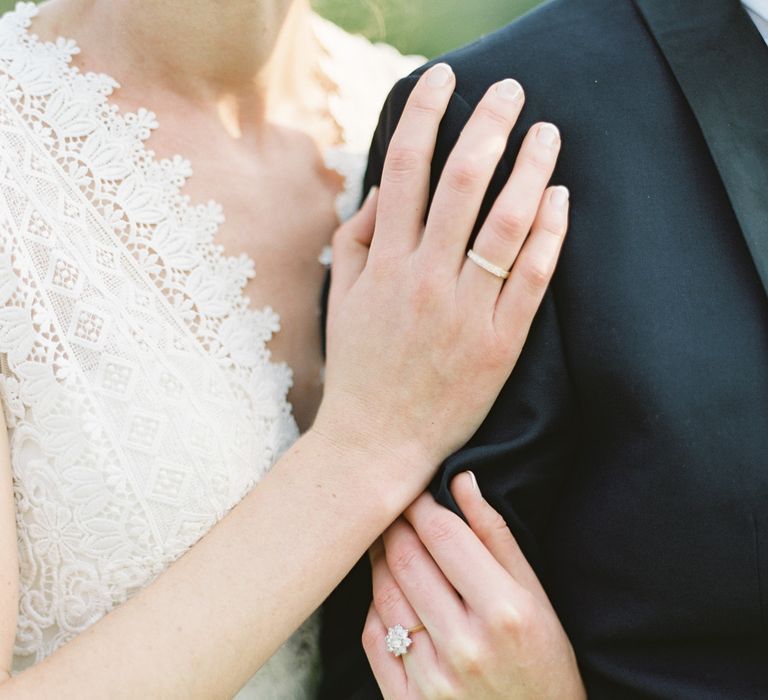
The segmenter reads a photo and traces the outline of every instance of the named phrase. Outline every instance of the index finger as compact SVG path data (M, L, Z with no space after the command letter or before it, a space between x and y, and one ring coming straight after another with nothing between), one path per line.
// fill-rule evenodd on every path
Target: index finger
M377 230L371 249L373 257L383 248L403 250L412 250L418 243L423 226L428 198L431 167L439 126L447 108L455 86L455 77L451 68L446 63L438 63L423 74L411 92L388 147L382 172L378 208L379 219L387 221L389 230Z
M473 472L465 472L453 478L450 487L451 493L473 531L488 550L513 578L543 602L548 599L536 575L522 551L504 519L482 495Z
M464 521L452 512L436 503L430 494L424 494L405 511L404 517L412 526L438 566L449 581L460 594L467 605L483 618L493 620L499 612L500 601L514 600L517 595L524 595L524 589L496 559Z

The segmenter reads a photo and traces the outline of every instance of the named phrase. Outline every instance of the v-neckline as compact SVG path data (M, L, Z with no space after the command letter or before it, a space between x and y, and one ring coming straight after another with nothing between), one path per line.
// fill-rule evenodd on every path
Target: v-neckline
M180 218L185 218L188 212L200 212L204 208L208 213L207 236L196 244L203 262L209 265L208 278L215 275L214 269L221 270L223 274L237 270L238 284L228 284L226 296L229 302L225 315L232 318L240 314L246 315L250 326L259 328L258 339L263 342L262 354L264 362L276 370L282 369L287 376L285 403L294 422L294 408L286 397L293 385L293 370L286 361L274 361L267 344L281 329L281 315L269 304L257 306L245 290L247 283L256 276L256 257L245 252L228 254L218 240L217 234L224 219L223 205L212 199L193 203L184 192L185 184L193 174L191 163L180 154L160 159L145 145L150 136L161 127L154 112L144 106L129 111L121 109L112 97L121 84L105 71L97 73L85 72L72 62L72 57L82 52L77 40L59 35L52 41L42 40L33 30L32 21L39 13L38 6L30 2L18 2L14 10L8 13L16 23L21 37L31 52L46 50L62 63L58 66L51 66L63 72L72 83L91 83L95 100L103 102L103 108L115 123L134 127L137 132L135 162L154 171L167 171L169 181L164 205L177 210ZM332 102L329 108L331 118L338 124L342 142L339 146L326 147L323 152L326 167L340 177L343 184L336 197L336 210L340 217L341 203L350 191L349 175L339 165L338 153L343 151L346 132L345 125L333 109ZM313 30L327 61L331 59L329 48L317 31L323 20L313 14L312 19ZM324 61L319 61L317 71L331 86L338 85L325 68ZM327 249L318 251L318 264L330 264L326 257ZM101 106L94 103L93 112L99 112Z

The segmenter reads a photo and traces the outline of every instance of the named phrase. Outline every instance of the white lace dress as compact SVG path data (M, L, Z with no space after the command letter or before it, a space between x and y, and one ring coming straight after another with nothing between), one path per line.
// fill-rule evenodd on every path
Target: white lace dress
M266 344L279 329L279 318L270 308L250 309L242 288L254 274L254 261L245 256L227 257L213 239L224 216L217 203L193 203L182 193L191 165L181 157L158 161L143 144L158 124L149 110L123 115L108 99L118 84L106 75L84 74L69 65L78 48L72 40L43 43L27 29L37 11L33 3L20 3L0 20L0 393L9 430L17 516L21 588L14 672L39 661L145 586L194 543L254 486L298 434L286 396L292 380L288 366L272 362ZM344 133L344 144L327 152L328 164L345 175L346 186L337 203L341 218L349 216L358 200L366 153L379 108L392 82L416 66L419 59L402 57L390 47L370 44L315 16L316 34L328 53L322 69L338 90L330 106ZM255 675L238 698L310 698L318 676L316 615Z

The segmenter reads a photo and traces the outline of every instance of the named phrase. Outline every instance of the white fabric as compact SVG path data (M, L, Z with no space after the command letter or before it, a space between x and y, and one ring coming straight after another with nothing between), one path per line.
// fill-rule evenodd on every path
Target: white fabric
M78 47L67 38L45 44L27 30L37 6L27 1L0 19L0 393L10 434L20 558L20 603L13 671L38 662L148 584L205 533L254 486L299 433L286 397L292 380L288 366L272 362L266 343L279 329L279 318L271 308L250 309L242 287L254 273L254 260L226 255L213 239L224 215L217 203L191 203L182 191L192 168L182 157L159 161L143 144L158 125L150 110L123 115L108 100L117 83L106 75L83 74L69 64ZM340 88L332 108L346 135L344 145L328 153L328 163L346 175L347 185L337 204L343 218L354 210L369 141L381 103L395 79L415 67L419 61L348 35L316 16L317 33L329 52L324 69ZM310 696L317 678L317 619L315 615L248 684L238 698L300 698Z
M768 44L768 0L743 0L742 3L764 39Z

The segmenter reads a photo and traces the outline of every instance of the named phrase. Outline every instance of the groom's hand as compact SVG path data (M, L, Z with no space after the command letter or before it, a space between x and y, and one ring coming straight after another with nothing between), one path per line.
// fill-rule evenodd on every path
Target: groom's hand
M435 502L427 493L418 499L371 550L374 598L363 635L364 649L386 700L447 698L480 700L494 698L569 699L586 698L571 645L539 581L500 515L482 498L473 475L468 472L455 478L451 490L469 524ZM386 650L385 639L389 628L399 624L410 629L422 623L424 630L411 632L412 644L405 655L397 657Z

